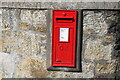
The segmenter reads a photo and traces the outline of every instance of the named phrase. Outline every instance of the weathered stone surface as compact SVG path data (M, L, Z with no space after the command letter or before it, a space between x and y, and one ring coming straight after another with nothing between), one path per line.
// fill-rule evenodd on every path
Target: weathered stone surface
M0 31L0 45L1 43L0 47L0 51L2 51L2 31Z
M17 71L16 69L17 76L22 78L26 77L29 78L27 77L32 78L43 78L47 77L48 73L46 69L46 67L45 60L39 58L31 57L26 57L28 58L24 58L20 64L18 66Z
M50 7L48 8L52 8L52 4L51 6L52 2L42 2L41 4L41 8L43 8L44 9Z
M15 9L10 9L12 10L6 9L2 9L2 28L9 29L13 29L14 28L15 30L18 25L19 17L18 18L20 11L21 10Z
M26 32L13 32L11 36L12 36L12 40L14 40L14 42L11 46L11 52L17 52L25 55L30 54L40 54L40 46L41 46L40 42L41 44L40 40L40 36L38 36L29 32L25 33Z
M2 26L3 28L7 28L11 29L12 28L10 24L10 10L6 9L3 9L2 12Z
M6 31L2 31L3 35L1 40L2 46L1 45L2 49L1 51L7 52L8 53L13 52L20 53L25 55L30 54L41 54L41 42L42 44L41 40L40 42L41 38L40 34L35 34L28 32L22 32L12 31L4 30Z
M105 37L104 35L103 41L106 42L112 42L114 39L115 38L111 35L106 35Z
M1 39L2 43L1 46L2 44L2 51L4 52L8 52L9 54L11 50L10 49L10 43L11 45L13 41L10 39L11 31L5 30L3 30L2 33L2 41Z
M73 9L77 8L77 2L61 2L61 8L66 9Z
M2 9L0 9L0 27L2 27Z
M113 35L111 33L113 32L109 32L110 24L111 23L114 21L116 21L117 17L116 19L117 12L107 11L106 12L102 11L95 11L97 12L91 11L85 11L83 15L84 15L83 26L83 41L85 45L84 57L85 59L98 60L111 60L111 58L113 50L113 43L115 39Z
M82 73L80 72L76 73L68 72L57 72L53 71L55 72L50 72L48 76L48 77L53 78L92 78L94 75L94 66L95 68L94 63L90 63L82 62L82 67L83 65L82 69Z
M95 2L96 9L105 9L105 5L104 4L106 3L100 2Z
M0 2L2 3L1 7L8 7L9 5L9 3L7 2Z
M77 0L79 1L73 0L75 1L51 1L53 2L49 1L51 2L46 1L40 2L7 2L3 1L1 6L3 7L7 7L20 8L36 8L40 9L38 8L47 9L57 9L55 8L59 9L64 8L62 7L69 9L70 8L75 9L77 7L77 9L119 9L118 4L119 6L118 2L119 4L119 0L115 1L107 0L108 1L101 0L97 1L91 0ZM76 3L78 3L82 5L84 7L81 7L76 6ZM64 5L60 5L62 4L66 4L65 7ZM96 5L96 2L98 4L99 2L99 5ZM57 5L57 6L54 5L58 4ZM65 3L70 3L68 4Z
M95 33L100 36L102 36L106 34L107 34L108 25L107 24L104 19L105 19L103 15L104 12L101 12L97 11L99 12L89 11L85 11L84 14L85 12L84 16L85 14L84 18L83 23L84 28L83 26L83 32L87 30L87 29L90 30L94 30L94 34ZM85 33L89 34L86 32L85 32ZM90 15L89 16L89 14L90 14Z
M3 76L3 73L0 73L0 80L2 80Z
M82 64L82 72L84 73L79 75L83 75L83 78L90 78L91 76L91 79L94 75L94 70L95 64L91 62L88 63L83 61Z
M47 10L37 10L33 12L33 17L32 15L33 21L33 22L37 22L35 23L43 21L45 22L46 20L46 16L45 15Z
M96 41L88 40L86 44L87 44L86 47L86 49L84 55L85 60L86 59L99 60L103 59L106 60L110 60L111 59L112 47L114 46L110 45L105 46L101 44L101 41L97 40Z
M103 73L113 73L114 72L116 67L115 63L111 62L107 63L105 63L99 64L99 62L96 66L96 70L97 72L102 74Z
M95 2L91 2L87 3L88 2L81 2L83 3L78 3L79 8L78 6L78 8L85 9L96 9L97 7L97 5L95 5ZM104 6L103 5L103 7L104 7Z
M21 30L30 30L31 28L31 27L30 23L21 22L20 24L19 22L19 26Z
M12 4L8 6L10 7L23 8L38 8L36 7L41 5L37 5L37 2L36 2L12 2Z
M31 22L32 20L32 14L31 10L21 10L21 14L20 15L21 21Z
M62 2L51 2L51 7L49 8L60 9L61 3ZM46 7L44 6L46 5L42 6L40 7ZM41 2L41 4L42 4L42 3Z
M2 51L2 39L0 37L0 51Z
M44 32L45 34L46 30L46 24L37 24L33 25L33 30L35 31Z
M86 31L85 29L83 33L86 34L95 34L96 33L94 29L86 29Z
M104 6L105 4L105 9L118 9L118 2L105 2L105 3Z
M12 55L5 53L1 52L3 53L0 52L0 71L3 72L3 73L6 78L9 77L9 78L14 76L15 70L15 64L17 60L17 59L14 58L17 56L13 55Z

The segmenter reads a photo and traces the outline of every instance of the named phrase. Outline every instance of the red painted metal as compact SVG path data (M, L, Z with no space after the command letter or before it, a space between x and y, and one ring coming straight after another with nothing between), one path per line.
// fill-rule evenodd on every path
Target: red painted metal
M75 51L76 47L76 25L77 15L77 11L75 10L53 10L52 19L52 66L71 67L75 67L75 57L76 49ZM60 28L65 28L69 29L68 34L68 41L60 41Z

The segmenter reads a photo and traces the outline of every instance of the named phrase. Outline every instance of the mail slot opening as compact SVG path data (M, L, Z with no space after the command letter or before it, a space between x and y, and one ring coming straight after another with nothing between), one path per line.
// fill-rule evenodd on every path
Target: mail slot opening
M62 22L66 23L69 22L67 23L72 22L73 22L73 18L56 18L56 22L59 22L64 23Z

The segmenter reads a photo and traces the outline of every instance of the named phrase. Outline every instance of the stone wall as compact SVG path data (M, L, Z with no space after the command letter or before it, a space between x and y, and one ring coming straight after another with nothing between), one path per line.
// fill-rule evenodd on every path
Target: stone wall
M120 48L116 45L120 45L115 43L120 41L118 41L118 37L120 40L120 36L119 38L118 33L120 33L118 27L120 27L119 21L120 17L119 13L120 13L119 11L102 11L96 10L98 11L84 11L83 28L83 58L85 61L86 62L90 62L94 63L94 73L95 77L103 77L110 76L108 77L116 76L116 74L114 74L118 72L118 70L116 70L116 66L118 65L119 51ZM117 47L117 50L114 48ZM118 56L115 56L116 55Z
M1 22L0 31L0 78L52 78L103 78L120 77L119 72L120 68L119 67L120 63L119 60L120 54L119 56L120 50L120 34L119 36L120 30L120 11L95 10L83 10L83 35L82 54L81 52L82 58L82 62L81 60L82 65L81 70L82 68L82 72L73 72L53 71L47 71L46 62L47 64L47 54L49 54L46 49L48 36L46 35L47 33L47 22L46 18L47 12L50 10L46 9L37 9L17 8L5 8L5 7L0 9L0 24Z
M72 1L68 0L70 1L64 0L65 1L58 0L60 1L54 0L56 1L52 0L51 1L51 2L47 0L46 2L46 0L44 1L45 0L40 1L36 1L30 2L29 0L27 1L22 1L22 0L18 2L16 1L15 3L15 0L13 1L11 0L11 3L10 1L6 2L7 1L0 1L2 2L1 7L5 7L20 8L27 8L42 9L120 9L120 1L118 0L113 0L115 1L111 0L80 0L76 1L74 0Z

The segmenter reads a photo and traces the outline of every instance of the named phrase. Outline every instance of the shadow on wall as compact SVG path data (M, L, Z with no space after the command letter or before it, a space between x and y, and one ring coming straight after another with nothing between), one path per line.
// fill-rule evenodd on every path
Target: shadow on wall
M109 11L104 14L105 20L105 21L109 26L107 35L108 34L109 34L113 35L115 42L114 40L115 44L113 48L112 57L113 60L114 58L116 60L115 64L116 62L116 66L114 74L115 72L115 78L118 79L120 78L120 11L116 11L112 14L109 14ZM116 16L112 19L106 18L106 15L108 18L108 16L112 17L110 16Z

